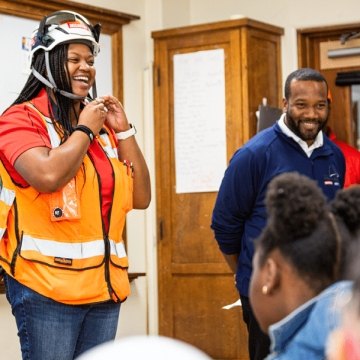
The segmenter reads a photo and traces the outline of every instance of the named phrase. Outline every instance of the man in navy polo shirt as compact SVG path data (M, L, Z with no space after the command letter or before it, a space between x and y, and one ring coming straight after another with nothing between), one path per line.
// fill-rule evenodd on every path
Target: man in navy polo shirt
M242 302L243 318L249 331L249 352L251 360L262 360L269 352L269 338L260 329L252 311L248 296L248 291L252 268L252 261L254 249L253 242L264 228L266 221L266 211L264 202L267 186L271 179L282 173L296 171L315 180L322 189L329 200L333 198L337 190L344 186L345 160L341 150L322 133L327 123L329 109L327 80L317 71L310 68L302 68L291 73L285 83L283 104L284 112L275 125L260 132L235 152L226 171L219 190L213 213L211 226L220 249L236 277L236 285Z

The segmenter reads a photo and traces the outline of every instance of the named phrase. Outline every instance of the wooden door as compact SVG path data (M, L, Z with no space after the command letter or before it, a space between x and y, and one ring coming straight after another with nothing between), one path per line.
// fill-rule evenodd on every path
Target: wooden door
M241 308L237 307L229 310L222 309L223 306L235 302L239 297L234 285L233 277L219 250L210 227L212 211L217 193L213 192L201 193L175 193L174 109L173 70L173 58L175 54L188 53L204 50L224 49L225 59L225 74L227 153L229 159L237 148L253 134L256 128L255 112L265 92L256 92L248 85L249 77L258 77L259 73L248 75L247 67L255 62L249 60L246 49L252 36L247 26L250 22L246 20L238 23L226 22L209 25L196 26L178 30L168 30L152 33L155 41L154 91L155 125L157 213L159 308L159 334L179 339L194 345L207 353L214 359L248 360L247 347L247 332L242 320ZM263 45L268 41L271 45L257 46L254 39L254 48L258 48L257 61L271 59L271 70L257 85L266 92L271 84L274 90L268 93L278 102L278 80L271 82L276 70L273 66L279 56L273 54L274 40L279 47L279 37L272 34L260 36L254 28L255 35ZM249 92L256 98L249 100ZM261 67L260 73L266 70Z

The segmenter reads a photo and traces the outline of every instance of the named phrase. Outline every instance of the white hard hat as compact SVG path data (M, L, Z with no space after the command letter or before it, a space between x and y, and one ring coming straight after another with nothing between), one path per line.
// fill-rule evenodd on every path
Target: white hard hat
M83 16L74 12L66 10L62 10L53 13L48 16L44 17L40 24L38 29L33 32L31 42L31 60L36 52L41 49L48 52L58 45L63 43L80 42L84 42L90 45L95 56L99 53L100 49L99 43L100 29L100 25L98 24L94 26Z

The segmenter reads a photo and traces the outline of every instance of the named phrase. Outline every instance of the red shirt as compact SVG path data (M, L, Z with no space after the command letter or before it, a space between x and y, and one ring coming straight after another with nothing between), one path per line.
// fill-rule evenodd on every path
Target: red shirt
M357 149L342 141L337 139L336 136L329 127L329 138L340 148L344 155L346 163L346 168L344 188L348 187L353 184L360 184L360 153Z
M16 160L21 154L30 149L36 147L45 147L52 148L46 127L41 117L33 110L23 104L19 104L9 108L0 117L0 158L11 177L16 184L22 187L30 186L13 167ZM88 152L100 177L100 189L102 200L102 215L106 231L108 230L108 215L110 210L114 185L113 174L111 164L102 148L96 139L89 146ZM49 117L49 106L48 96L44 88L42 89L36 98L31 100L32 103L45 117Z

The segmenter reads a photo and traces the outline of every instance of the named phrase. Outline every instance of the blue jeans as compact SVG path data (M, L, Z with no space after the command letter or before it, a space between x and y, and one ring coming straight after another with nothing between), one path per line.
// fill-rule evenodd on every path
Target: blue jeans
M68 305L57 302L41 295L21 284L9 276L5 275L6 296L12 308L12 312L16 319L23 360L72 360L87 350L97 345L115 339L120 309L120 303L110 302L87 305Z

